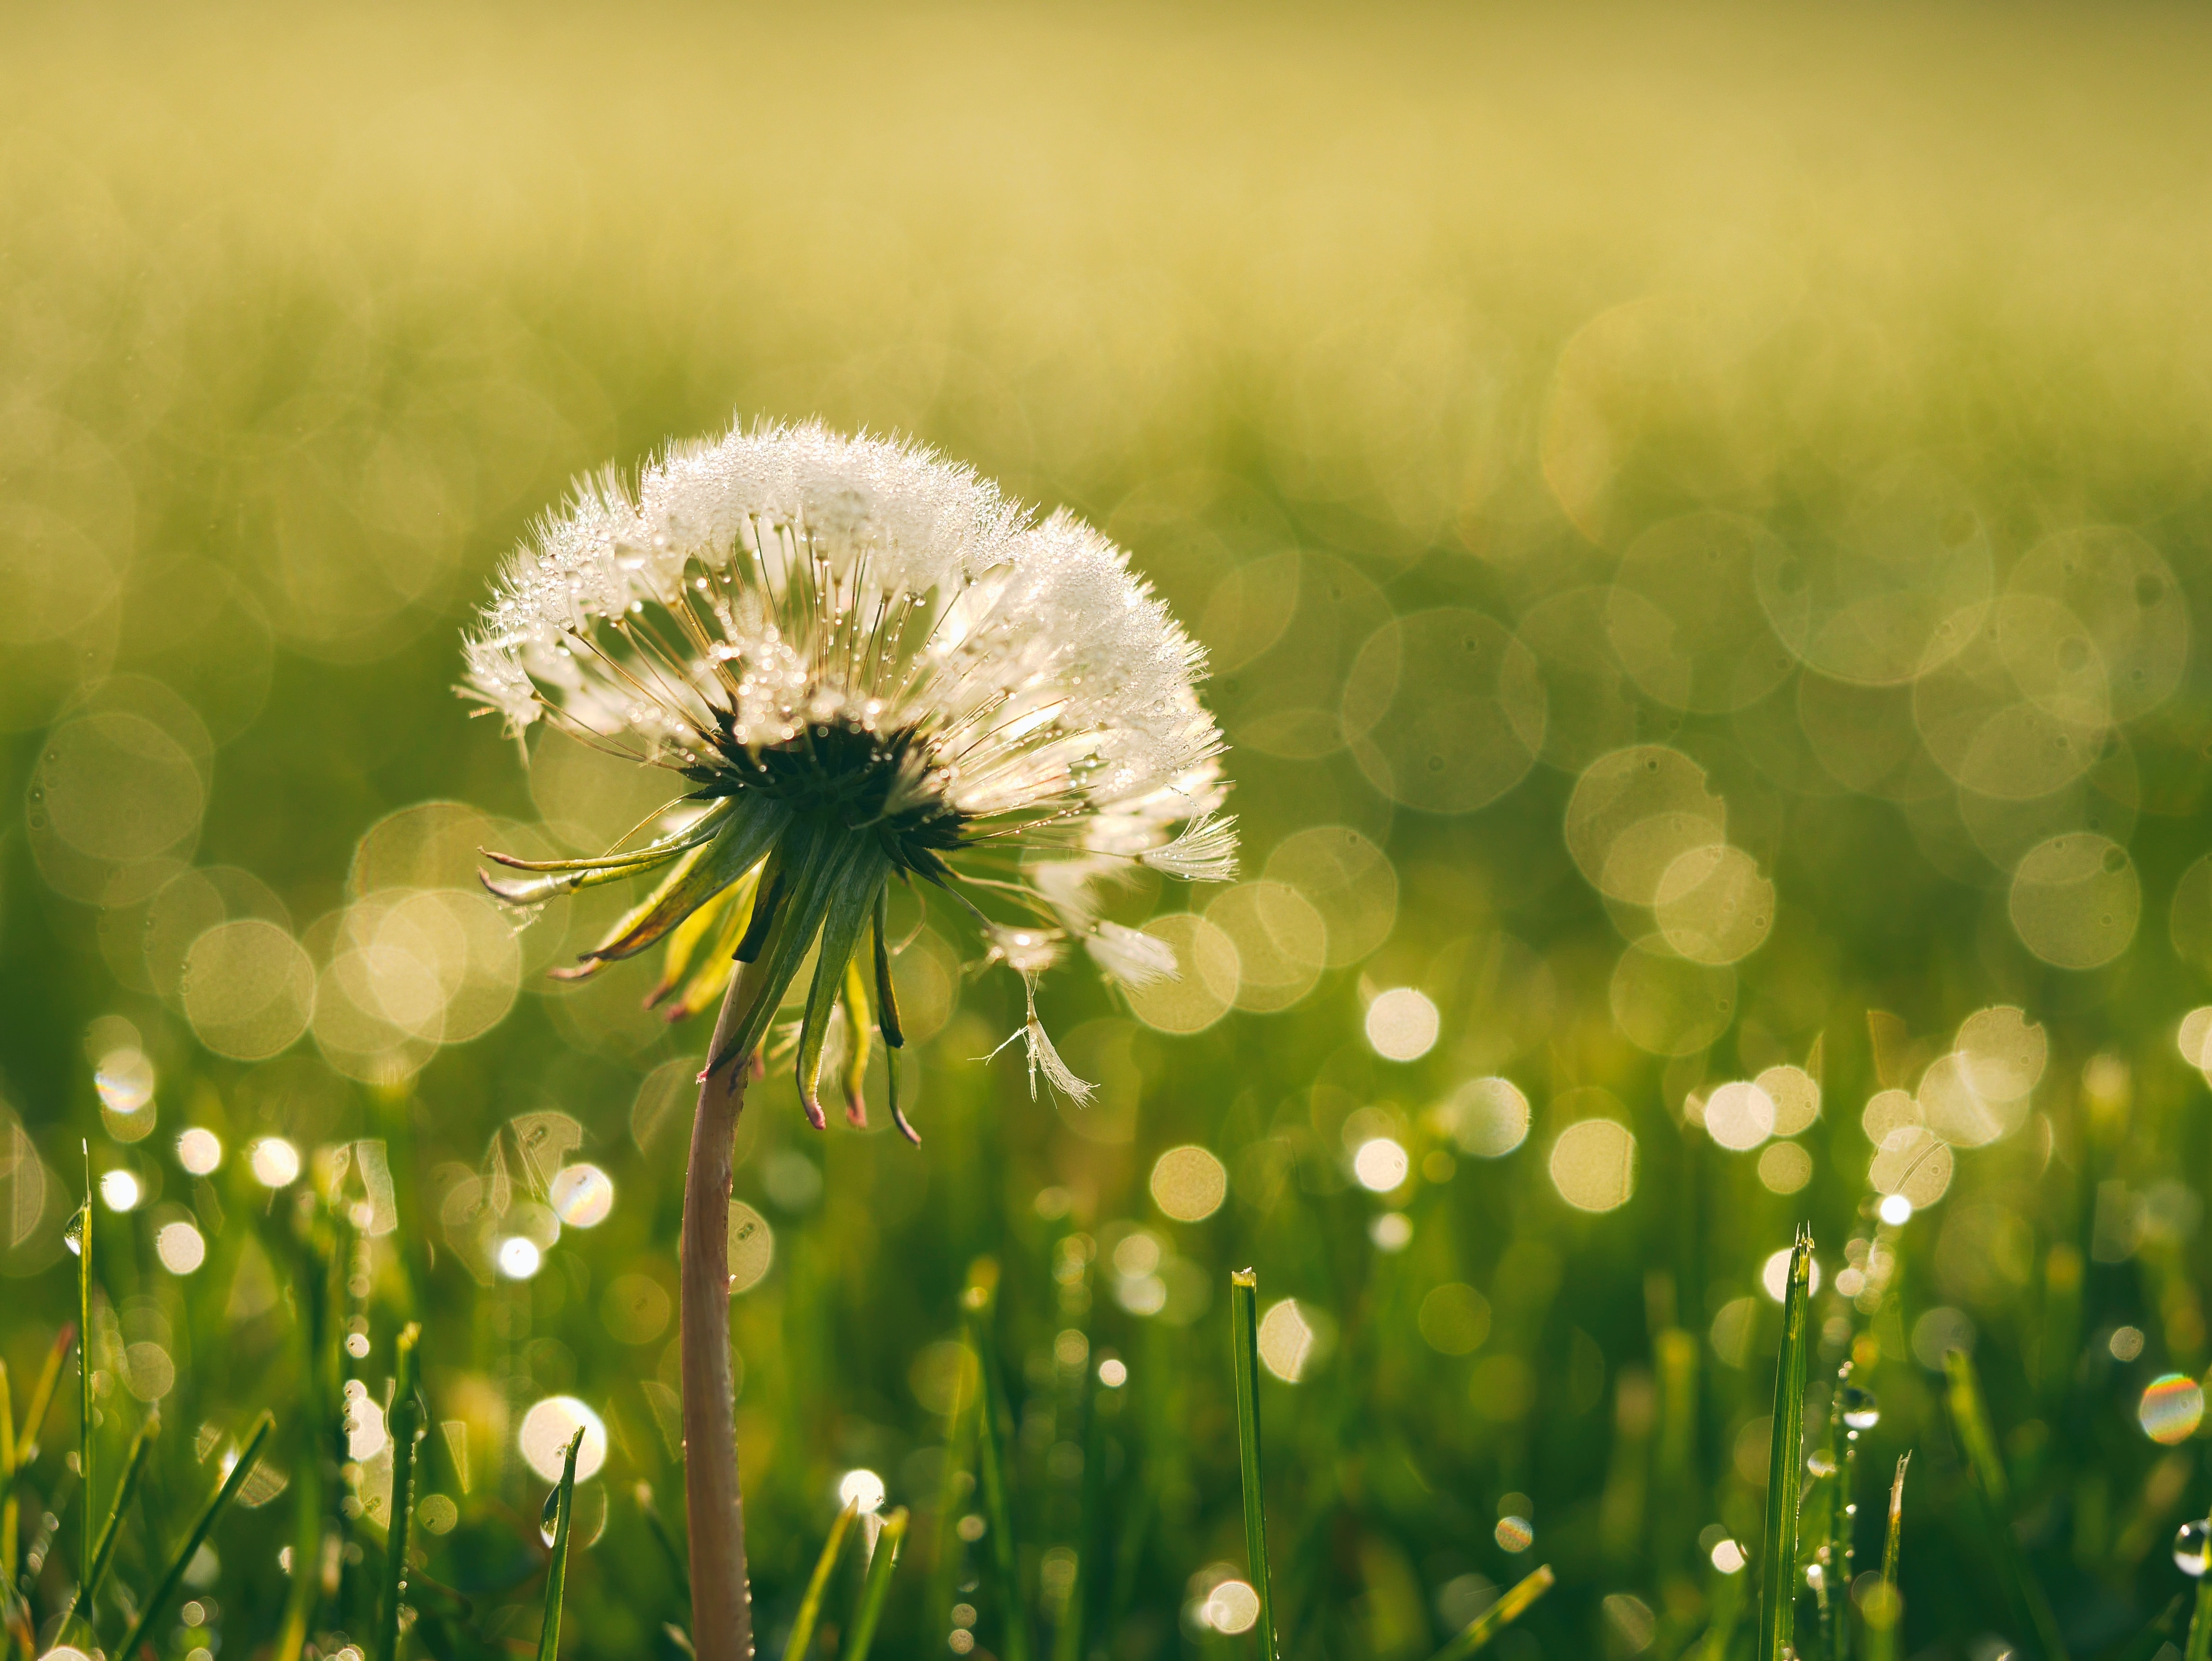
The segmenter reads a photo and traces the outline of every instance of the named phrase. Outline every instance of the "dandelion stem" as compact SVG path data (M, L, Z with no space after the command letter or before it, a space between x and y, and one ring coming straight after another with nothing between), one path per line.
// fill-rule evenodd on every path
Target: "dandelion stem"
M734 1423L735 1402L729 1327L728 1229L736 1129L744 1104L750 1069L741 1063L708 1073L701 1080L684 1193L680 1269L682 1414L694 1643L698 1661L752 1661L751 1618ZM763 977L755 964L744 964L732 977L708 1052L719 1056L747 1017Z
M1249 1268L1231 1273L1232 1344L1248 1566L1260 1607L1257 1630L1258 1652L1262 1661L1276 1661L1278 1638L1272 1607L1271 1580L1266 1534L1259 1425L1256 1273Z

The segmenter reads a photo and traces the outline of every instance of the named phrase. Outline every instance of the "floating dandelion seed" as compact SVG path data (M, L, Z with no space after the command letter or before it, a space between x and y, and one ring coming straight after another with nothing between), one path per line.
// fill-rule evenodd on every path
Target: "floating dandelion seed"
M635 490L610 474L593 479L510 561L467 648L467 695L502 713L516 734L543 716L595 747L672 769L691 787L659 814L653 839L619 843L598 859L538 861L492 855L520 875L488 885L516 906L653 872L659 885L566 977L579 977L664 943L667 967L652 997L679 1017L708 1007L746 962L757 989L707 1073L749 1056L809 951L820 944L797 1048L797 1081L810 1119L820 1128L819 1080L835 1007L848 1015L843 1083L848 1117L866 1123L860 1089L874 1026L894 1061L902 1041L890 976L885 900L893 879L948 894L1025 989L1022 1041L1031 1078L1080 1100L1090 1089L1062 1063L1035 1014L1034 981L1075 940L1109 977L1139 988L1175 972L1164 943L1097 918L1095 890L1139 865L1193 881L1229 880L1237 868L1234 820L1222 814L1221 735L1195 695L1202 654L1115 545L1064 512L1040 520L971 472L916 447L841 436L813 424L735 429L719 441L676 446L646 467ZM899 1108L893 1067L890 1107L902 1132L915 1135Z

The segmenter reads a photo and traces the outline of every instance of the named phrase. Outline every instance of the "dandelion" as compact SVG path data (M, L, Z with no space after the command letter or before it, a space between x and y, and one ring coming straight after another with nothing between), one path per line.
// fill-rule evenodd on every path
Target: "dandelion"
M874 1029L892 1061L902 1044L885 922L893 881L945 897L979 932L987 964L1005 964L1024 981L1031 1074L1080 1095L1034 1017L1035 980L1076 941L1109 979L1139 987L1175 971L1171 949L1097 916L1100 888L1141 865L1186 880L1225 880L1235 874L1235 823L1221 812L1220 734L1195 694L1201 654L1115 545L1064 512L1040 520L969 471L916 447L805 426L739 427L716 441L676 446L645 469L634 491L611 474L593 479L508 563L467 647L468 695L501 713L515 735L544 718L599 748L672 770L684 787L649 824L597 858L536 861L491 855L521 875L488 885L514 905L653 873L659 885L566 975L580 979L660 945L665 964L651 998L681 1019L724 996L740 963L753 989L708 1059L709 1075L754 1054L786 989L819 942L796 1048L797 1086L811 1123L823 1125L818 1086L834 1008L842 1003L849 1027L848 1116L866 1123L857 1083Z
M672 772L672 800L596 858L534 861L490 855L515 874L486 883L519 908L600 884L652 875L656 885L566 976L581 978L659 946L663 970L648 999L677 1019L721 1005L700 1084L684 1197L680 1344L694 1642L702 1661L740 1661L752 1652L726 1314L732 1143L744 1089L774 1013L811 952L816 963L793 1044L798 1088L811 1122L823 1128L819 1080L838 1040L848 1116L865 1123L861 1086L874 1034L883 1039L892 1119L918 1141L897 1101L898 1016L887 911L892 883L945 899L975 927L984 966L1003 965L1021 981L1028 1078L1081 1102L1091 1090L1060 1057L1036 1012L1036 981L1077 941L1107 977L1138 988L1176 970L1166 944L1099 917L1103 888L1144 867L1188 880L1225 880L1235 874L1235 822L1222 812L1221 735L1196 696L1201 654L1114 544L1066 513L1039 519L971 472L915 446L841 436L812 425L738 427L719 441L672 447L630 487L610 473L592 480L508 562L467 646L467 694L502 715L516 737L544 719L599 749Z

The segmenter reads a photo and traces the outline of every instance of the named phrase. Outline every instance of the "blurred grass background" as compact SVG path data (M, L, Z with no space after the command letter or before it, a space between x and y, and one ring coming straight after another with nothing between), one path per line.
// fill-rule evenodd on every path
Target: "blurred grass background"
M1265 1304L1292 1297L1266 1385L1290 1654L1423 1656L1492 1591L1549 1561L1561 1586L1501 1641L1518 1657L1669 1655L1709 1639L1717 1542L1755 1537L1764 1483L1775 1308L1761 1266L1812 1220L1826 1277L1819 1379L1857 1342L1883 1409L1860 1472L1863 1564L1882 1476L1917 1448L1904 1558L1907 1653L2028 1646L1940 1405L1943 1348L1974 1348L2011 1466L2013 1524L2081 1654L2131 1641L2184 1588L2165 1547L2211 1500L2192 1415L2170 1446L2146 1438L2147 1387L2209 1361L2197 1275L2205 1177L2202 1027L2178 1024L2212 972L2205 478L2212 460L2207 114L2198 84L2212 23L2186 8L24 9L0 64L0 1080L10 1107L5 1359L33 1373L76 1299L61 1239L82 1136L129 1211L105 1235L102 1470L155 1402L166 1425L116 1580L147 1579L209 1483L200 1460L266 1405L289 1493L246 1494L164 1654L276 1642L289 1590L279 1548L318 1556L310 1640L325 1654L368 1642L379 1430L334 1440L343 1378L379 1401L406 1319L422 1320L433 1432L417 1491L442 1497L415 1642L475 1656L529 1639L544 1482L517 1441L527 1409L574 1396L608 1427L605 1468L579 1490L572 1654L669 1654L684 1601L631 1491L681 1519L665 1430L681 1082L704 1038L641 1014L646 970L561 995L539 973L600 920L550 914L513 938L465 894L489 835L592 847L655 794L580 753L540 750L529 766L450 693L459 629L497 556L574 475L739 413L899 430L1095 520L1132 550L1213 653L1253 881L1158 926L1201 971L1133 1010L1067 972L1043 1012L1103 1100L1085 1114L1030 1104L1017 1068L974 1062L1016 1023L957 940L923 934L901 972L935 1036L921 1056L918 1153L894 1137L806 1133L780 1078L756 1092L740 1173L761 1278L735 1301L757 1599L772 1646L852 1469L918 1512L886 1652L997 1652L945 1465L959 1290L978 1253L1003 1273L1024 1570L1048 1634L1073 1578L1087 1611L1057 1655L1233 1653L1207 1627L1212 1587L1243 1567L1226 1335L1225 1273L1256 1264ZM25 1527L69 1512L58 1408ZM1872 1189L1917 1183L1918 1214L1879 1231ZM179 1164L176 1138L211 1129L226 1152ZM542 1264L501 1278L502 1242L527 1239Z

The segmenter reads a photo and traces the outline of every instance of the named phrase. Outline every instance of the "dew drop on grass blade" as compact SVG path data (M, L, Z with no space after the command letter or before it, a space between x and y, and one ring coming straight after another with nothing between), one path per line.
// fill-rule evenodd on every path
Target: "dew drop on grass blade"
M552 1497L556 1517L550 1556L548 1566L543 1616L536 1656L538 1661L556 1661L570 1538L577 1458L585 1433L585 1428L580 1426L567 1449L561 1481Z
M385 1580L377 1653L380 1661L398 1661L401 1598L404 1590L414 1470L422 1420L418 1397L418 1363L419 1323L410 1323L401 1332L396 1345L397 1382L388 1429L393 1457L392 1486L387 1529Z

